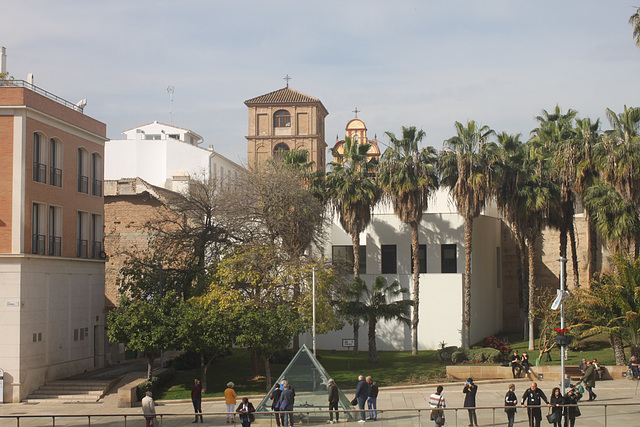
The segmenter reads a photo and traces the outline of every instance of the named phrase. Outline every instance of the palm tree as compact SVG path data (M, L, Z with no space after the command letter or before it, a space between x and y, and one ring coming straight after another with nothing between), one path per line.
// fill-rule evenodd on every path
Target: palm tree
M419 148L419 143L425 136L425 132L421 130L417 131L415 126L407 127L402 126L402 139L397 139L394 133L386 132L392 144L383 154L378 174L380 184L387 198L391 199L394 211L401 221L409 225L411 229L411 236L413 271L413 300L412 333L412 354L416 355L418 351L418 343L417 334L419 306L419 225L424 211L427 207L429 198L438 186L436 167L437 161L436 150L432 147Z
M462 343L463 347L469 347L470 343L471 282L471 261L473 221L480 213L484 206L489 193L489 170L488 166L489 152L488 138L495 132L487 126L480 126L474 121L468 121L466 126L459 122L455 122L456 135L444 142L439 163L442 184L449 188L450 193L456 204L458 212L465 219L465 271L463 301L463 324Z
M356 277L350 289L350 293L354 300L345 301L342 305L342 310L345 314L363 319L368 323L368 341L369 363L378 363L378 357L376 345L376 325L379 320L398 320L408 325L410 324L409 314L413 301L403 299L404 294L409 291L401 286L397 280L387 285L387 280L379 275L374 281L370 291L362 279Z
M351 237L353 246L353 269L354 279L359 277L359 236L370 223L374 206L380 199L381 191L374 175L374 169L376 165L376 160L368 158L367 154L370 148L370 144L362 144L354 143L351 138L345 137L344 150L341 154L334 147L332 151L335 161L331 162L332 170L326 175L327 195L334 210L339 216L339 220L342 227ZM355 318L353 323L354 331L354 346L356 354L358 350L358 338L359 320Z
M635 40L636 45L640 48L640 7L638 7L638 8L634 14L629 18L629 23L634 26L633 31L633 36Z

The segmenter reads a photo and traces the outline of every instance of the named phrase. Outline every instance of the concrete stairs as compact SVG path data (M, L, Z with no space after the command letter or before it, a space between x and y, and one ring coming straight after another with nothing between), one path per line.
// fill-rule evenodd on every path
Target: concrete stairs
M30 403L46 402L50 403L57 402L80 402L87 403L96 402L103 397L117 380L113 381L101 380L57 380L45 384L30 394L24 401Z

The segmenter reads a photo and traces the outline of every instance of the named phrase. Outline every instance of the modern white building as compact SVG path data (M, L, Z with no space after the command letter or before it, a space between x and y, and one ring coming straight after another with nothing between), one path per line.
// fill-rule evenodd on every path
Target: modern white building
M241 166L214 151L211 145L207 148L199 146L205 141L200 135L190 130L154 121L148 124L124 131L125 139L107 141L105 148L105 180L117 180L123 178L141 178L150 184L174 191L181 191L190 176L210 176L222 179L240 170Z

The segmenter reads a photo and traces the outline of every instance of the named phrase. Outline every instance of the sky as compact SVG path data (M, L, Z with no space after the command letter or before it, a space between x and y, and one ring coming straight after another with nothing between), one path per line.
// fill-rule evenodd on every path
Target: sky
M440 149L443 141L455 134L454 123L474 120L499 132L521 133L525 140L536 125L535 117L544 109L576 109L581 117L602 118L604 130L609 128L604 110L622 111L624 106L640 106L640 49L634 43L629 18L640 4L638 0L514 0L440 1L422 0L226 1L210 0L190 1L139 0L79 1L25 0L0 10L0 45L7 47L7 70L18 80L33 72L36 85L74 103L84 98L89 101L84 113L107 124L107 136L112 139L122 138L121 132L156 120L192 130L204 137L204 146L213 145L217 152L241 164L246 164L248 113L243 101L287 86L284 77L291 76L290 87L321 100L329 112L325 125L327 145L333 146L336 137L343 139L347 122L355 117L354 108L367 126L369 135L387 143L386 130L400 135L402 126L417 126L428 134L423 144ZM173 86L173 108L166 88Z

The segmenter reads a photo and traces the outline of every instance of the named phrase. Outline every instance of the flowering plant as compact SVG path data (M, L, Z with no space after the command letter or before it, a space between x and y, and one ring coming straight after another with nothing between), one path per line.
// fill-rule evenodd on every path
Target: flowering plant
M562 335L564 335L570 331L566 328L557 328L557 327L553 329L559 334Z

